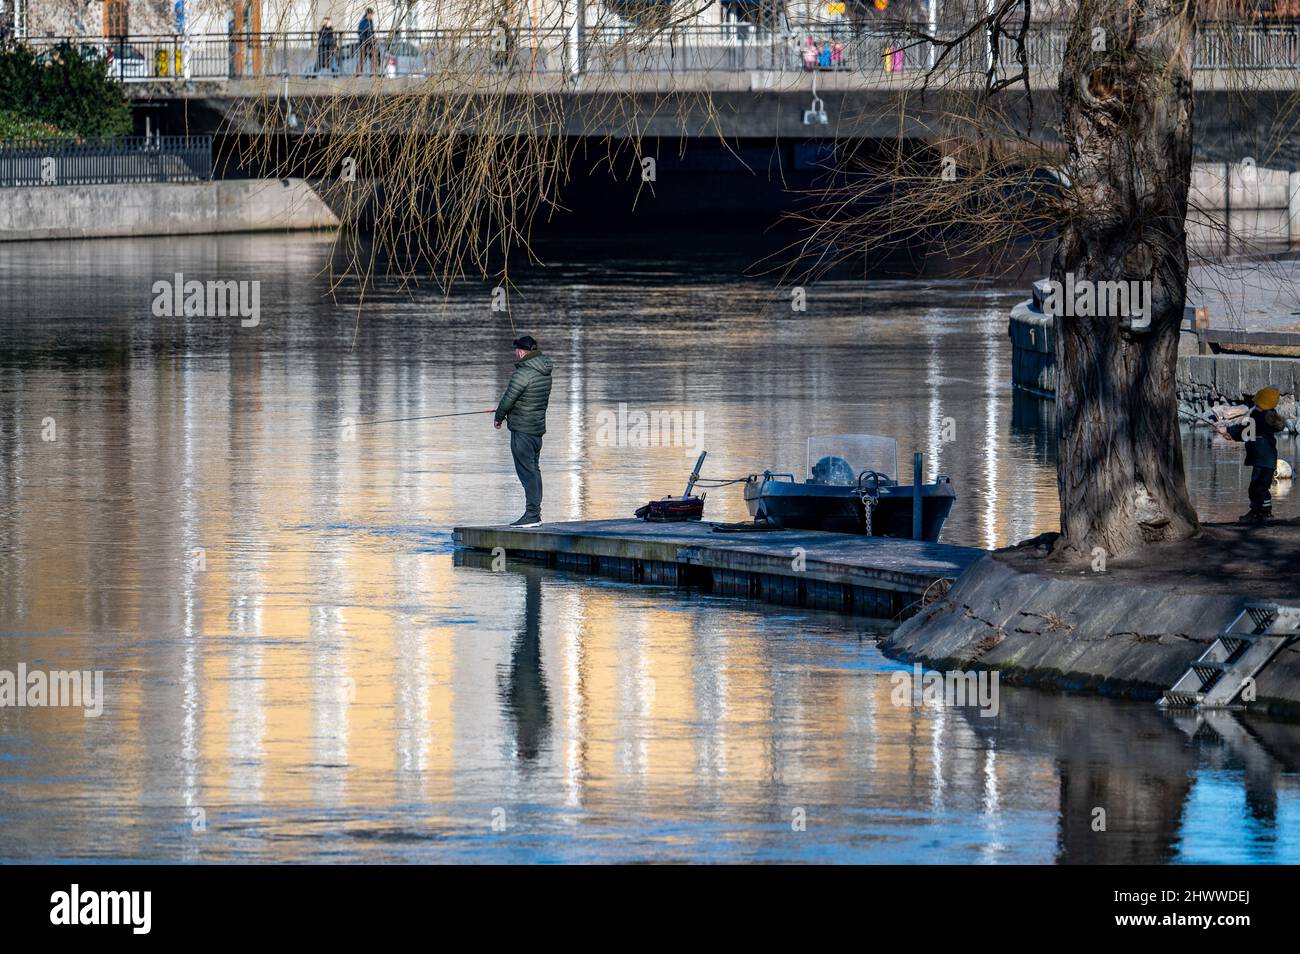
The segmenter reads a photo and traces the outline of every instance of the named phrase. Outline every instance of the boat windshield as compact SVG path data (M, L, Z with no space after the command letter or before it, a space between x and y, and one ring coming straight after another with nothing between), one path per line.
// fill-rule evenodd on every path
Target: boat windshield
M896 439L889 437L847 434L810 437L807 442L807 463L811 481L825 484L854 485L863 471L874 471L895 482L897 478L897 460Z

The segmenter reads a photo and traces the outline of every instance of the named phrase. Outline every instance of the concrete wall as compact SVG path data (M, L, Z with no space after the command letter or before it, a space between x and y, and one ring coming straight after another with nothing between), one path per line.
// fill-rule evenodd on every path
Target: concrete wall
M1078 578L1023 572L994 555L979 560L958 579L949 594L903 623L881 646L890 656L919 660L938 669L990 668L1000 670L1008 681L1151 698L1170 686L1251 600L1244 596L1159 589L1088 575ZM1292 645L1258 676L1258 709L1292 714L1300 710L1300 645ZM1279 602L1294 606L1294 599L1284 596Z
M1215 405L1247 403L1250 396L1263 387L1272 386L1282 392L1278 410L1288 421L1293 432L1297 425L1297 396L1300 392L1300 360L1288 358L1273 358L1219 354L1215 355L1181 355L1178 360L1177 383L1180 406L1193 413L1204 413Z
M1235 163L1198 163L1193 166L1189 194L1188 243L1199 247L1212 248L1223 245L1225 235L1237 241L1268 243L1277 241L1300 245L1300 173L1258 167L1251 159Z
M163 183L85 186L0 187L0 242L70 238L127 237L255 231L302 230L338 228L339 220L306 181L290 180L233 180L183 184Z
M1240 596L1165 594L1139 587L1102 584L1020 572L991 555L976 563L959 578L948 595L899 626L882 647L886 652L949 669L973 665L1001 669L1009 677L1074 689L1093 688L1104 693L1153 695L1173 684L1225 626L1229 625L1248 601Z

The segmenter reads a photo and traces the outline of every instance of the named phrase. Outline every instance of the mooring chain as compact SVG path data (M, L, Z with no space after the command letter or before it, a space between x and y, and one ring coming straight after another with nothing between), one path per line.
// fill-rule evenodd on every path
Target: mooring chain
M866 536L872 536L872 513L877 502L877 497L868 491L862 490L859 495L863 505L864 515L864 528Z

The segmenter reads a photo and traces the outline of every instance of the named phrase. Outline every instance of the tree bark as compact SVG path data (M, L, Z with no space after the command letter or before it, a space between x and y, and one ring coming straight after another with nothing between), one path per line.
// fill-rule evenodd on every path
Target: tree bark
M1187 493L1178 420L1175 371L1188 272L1185 229L1192 154L1192 67L1195 3L1133 0L1083 0L1072 22L1060 83L1063 116L1062 135L1070 151L1068 213L1051 269L1054 282L1139 282L1149 282L1150 327L1144 331L1116 313L1071 317L1057 312L1055 323L1059 444L1058 475L1062 533L1055 554L1067 558L1126 555L1148 544L1183 539L1198 532L1198 517Z

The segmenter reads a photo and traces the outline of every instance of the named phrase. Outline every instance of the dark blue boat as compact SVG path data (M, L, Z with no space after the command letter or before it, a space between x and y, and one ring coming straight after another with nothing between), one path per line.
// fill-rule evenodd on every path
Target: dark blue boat
M864 435L834 435L808 438L808 478L798 482L793 474L768 472L749 476L744 486L745 503L755 520L779 527L887 537L912 538L914 534L914 499L920 489L920 539L936 543L957 496L949 478L940 474L932 484L898 485L896 443L893 438Z

